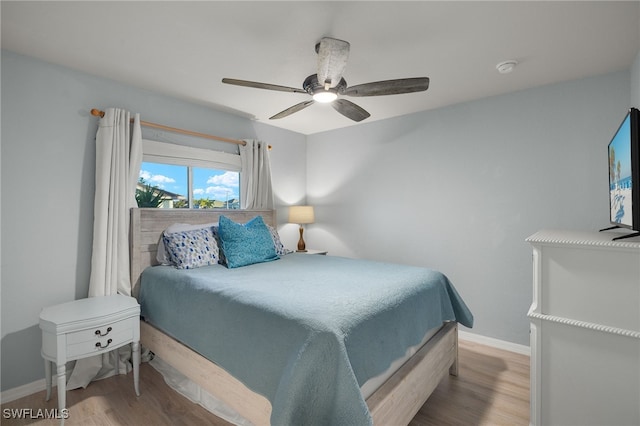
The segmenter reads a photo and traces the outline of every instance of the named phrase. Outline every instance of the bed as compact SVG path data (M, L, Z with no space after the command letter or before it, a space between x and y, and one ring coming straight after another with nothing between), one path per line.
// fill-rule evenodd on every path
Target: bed
M334 257L294 254L283 256L277 261L231 269L218 265L180 271L170 266L147 267L156 265L156 245L163 230L176 223L198 224L217 222L221 214L240 224L260 215L267 224L276 225L275 211L229 211L132 209L131 270L134 292L139 298L145 319L141 325L141 341L144 346L256 425L279 424L408 424L446 373L457 375L457 321L472 327L473 317L444 275L426 269ZM413 282L426 276L437 283L428 286L399 283L404 274ZM441 297L429 315L423 314L423 304L435 296ZM382 373L385 381L364 392L362 387ZM341 281L355 267L359 273L345 281ZM390 288L385 276L394 276L394 289ZM401 362L390 371L388 363L399 358ZM195 288L194 296L186 296L186 287ZM195 313L198 305L209 314ZM366 290L359 280L375 287ZM400 320L400 326L391 323Z

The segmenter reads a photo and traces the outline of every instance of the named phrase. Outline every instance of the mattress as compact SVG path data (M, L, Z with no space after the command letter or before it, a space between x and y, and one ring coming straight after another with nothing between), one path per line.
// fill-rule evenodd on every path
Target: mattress
M469 327L473 326L473 316L444 274L429 269L334 257L293 254L274 262L232 269L218 265L190 270L182 270L159 266L146 269L141 276L140 303L143 317L153 325L219 365L254 391L265 396L272 404L271 424L371 424L371 419L360 388L365 382L389 369L392 362L406 355L412 346L419 345L428 330L438 327L445 321L457 321Z

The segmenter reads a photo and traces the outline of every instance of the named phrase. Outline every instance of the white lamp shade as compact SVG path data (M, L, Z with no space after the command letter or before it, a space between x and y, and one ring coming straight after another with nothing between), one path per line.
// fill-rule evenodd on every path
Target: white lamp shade
M314 210L312 206L291 206L289 209L289 217L288 222L290 223L305 224L314 223L315 218L314 215Z

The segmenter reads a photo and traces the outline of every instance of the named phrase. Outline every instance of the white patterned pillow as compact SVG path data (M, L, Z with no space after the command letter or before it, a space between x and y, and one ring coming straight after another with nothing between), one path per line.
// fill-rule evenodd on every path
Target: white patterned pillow
M280 255L285 255L291 253L292 253L292 251L285 248L281 241L278 233L276 229L270 225L266 225L269 230L274 243L275 249L277 254Z
M191 269L203 266L218 264L219 252L218 246L212 232L211 228L200 229L171 233L165 233L163 237L164 242L172 263L177 269Z
M178 232L188 231L205 228L217 227L219 223L215 222L216 223L198 224L174 223L164 230L159 239L157 246L157 251L156 258L159 264L164 265L172 265L171 258L167 249L164 242L164 235L173 233ZM215 230L214 235L215 237Z

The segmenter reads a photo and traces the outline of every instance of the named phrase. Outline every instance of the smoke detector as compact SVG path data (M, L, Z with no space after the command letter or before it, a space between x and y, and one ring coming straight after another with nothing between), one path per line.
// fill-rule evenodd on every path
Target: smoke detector
M515 60L509 60L500 63L496 65L496 68L498 72L502 74L506 74L512 72L515 67L517 66L518 62Z

